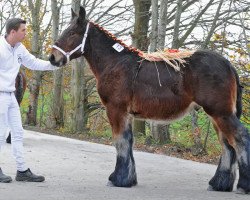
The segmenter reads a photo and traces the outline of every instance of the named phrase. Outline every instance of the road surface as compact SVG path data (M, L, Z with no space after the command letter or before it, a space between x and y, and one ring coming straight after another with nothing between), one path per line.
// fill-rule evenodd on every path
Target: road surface
M208 182L215 172L216 166L207 164L184 160L167 156L135 151L134 155L136 163L138 182L137 186L130 188L120 188L107 186L108 177L115 167L116 153L114 147L71 139L29 131L25 131L25 138L24 142L25 154L25 158L28 166L35 173L46 176L46 181L42 183L14 182L7 184L0 183L0 200L100 200L104 199L111 200L156 200L160 199L183 200L207 200L212 199L221 200L250 199L250 195L241 195L234 192L227 193L219 192L210 192L206 190ZM0 157L0 165L6 174L11 175L14 180L16 170L14 160L11 153L11 146L7 143L2 150Z

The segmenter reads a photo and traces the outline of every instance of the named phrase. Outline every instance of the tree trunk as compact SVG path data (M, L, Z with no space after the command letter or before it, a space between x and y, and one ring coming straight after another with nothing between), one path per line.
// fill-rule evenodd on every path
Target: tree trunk
M168 0L161 0L160 9L159 19L158 34L158 48L163 50L165 46L165 37L166 33L167 19L167 8Z
M73 62L72 71L72 96L73 108L72 127L72 131L75 133L82 133L86 131L87 119L87 106L88 102L86 98L86 87L84 73L84 68L86 67L86 63L85 59L82 57L77 59L76 58Z
M154 139L155 140L162 144L163 143L169 142L171 141L169 127L171 125L165 124L159 124L156 122L151 122L150 127L151 125L151 133Z
M61 68L54 71L54 80L52 97L51 114L52 115L49 119L50 121L49 123L51 128L58 128L63 127L64 123L64 108L63 89L63 68ZM57 0L51 0L52 20L52 43L54 43L58 37L59 27L59 20L60 6L58 6L58 4Z
M74 12L78 14L80 9L81 4L81 0L72 0L71 7L72 8Z
M177 4L177 8L175 16L175 22L173 36L172 48L176 48L176 49L180 47L179 40L179 36L180 32L179 30L180 24L180 20L182 12L182 4L183 0L178 0Z
M28 110L26 122L29 125L36 125L37 123L37 115L38 101L40 86L42 78L42 72L38 71L33 71L33 74L31 79L29 83L29 91L30 93ZM31 25L32 27L32 43L31 52L34 56L39 57L39 51L40 53L39 44L40 22L39 16L41 5L41 0L37 0L37 1L33 3L32 0L28 0L28 4L30 9L32 13Z
M42 77L42 72L36 71L34 72L33 72L31 80L29 82L29 86L28 86L30 94L29 99L29 103L27 115L26 121L25 123L29 125L33 126L37 125L37 118L38 100L39 94Z
M73 111L72 122L72 132L77 133L84 133L82 132L86 131L87 117L87 102L85 94L86 94L86 86L85 79L84 74L85 76L84 70L86 66L85 58L81 57L72 61L72 84L71 82L72 92ZM72 2L71 6L75 13L79 13L81 2L80 0L72 0Z
M133 0L134 5L135 9L135 17L134 32L132 35L132 41L133 39L132 45L137 48L144 51L147 51L149 43L149 40L147 36L148 33L149 23L150 16L149 11L151 4L151 0ZM141 133L145 134L145 121L142 121L134 119L133 122L133 132L136 133Z
M133 39L132 45L137 48L143 51L147 51L148 50L149 42L148 35L147 37L149 27L149 23L150 15L149 11L151 4L151 0L133 0L135 9L135 17L134 32L132 36L132 41Z
M158 9L158 1L152 0L152 29L150 41L150 51L154 53L157 49L163 49L165 45L161 43L165 41L165 32L162 31L166 29L165 21L164 23L163 21L166 17L167 4L168 3L163 0L161 1L160 10L161 10L160 17L163 17L163 19L159 18L159 20L161 23L159 26L161 32L158 31L158 25L157 27L158 21L159 12ZM169 125L165 124L160 124L154 121L150 122L151 133L154 139L160 143L170 142L170 138ZM158 39L160 43L157 42L157 37Z
M201 140L201 135L200 128L198 126L198 116L195 110L194 109L191 111L192 121L192 129L194 145L192 148L192 154L195 155L195 156L201 154L203 150L203 146Z
M155 52L157 48L157 44L158 40L157 42L158 34L158 14L159 16L158 11L158 0L151 0L152 8L152 23L151 27L152 25L150 36L150 52Z

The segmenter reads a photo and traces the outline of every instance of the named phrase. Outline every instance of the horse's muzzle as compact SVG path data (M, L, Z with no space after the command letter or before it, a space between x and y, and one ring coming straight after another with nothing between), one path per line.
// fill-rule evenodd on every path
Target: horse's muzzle
M52 53L49 58L50 63L55 66L59 67L66 64L66 63L62 58L62 61L56 61L55 57Z

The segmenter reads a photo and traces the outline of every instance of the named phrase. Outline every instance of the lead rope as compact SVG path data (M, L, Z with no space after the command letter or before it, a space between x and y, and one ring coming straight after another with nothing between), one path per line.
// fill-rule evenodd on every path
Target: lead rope
M160 82L160 77L159 73L158 68L155 61L153 61L155 65L157 71L158 79L158 80L160 87L162 87L161 80Z

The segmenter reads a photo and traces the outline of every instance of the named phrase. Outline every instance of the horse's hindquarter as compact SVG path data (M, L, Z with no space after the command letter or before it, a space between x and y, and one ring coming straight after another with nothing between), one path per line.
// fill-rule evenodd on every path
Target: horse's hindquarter
M192 101L184 86L184 81L183 77L182 72L177 72L171 67L167 65L163 62L153 62L143 61L141 68L134 82L134 86L133 99L129 108L129 112L137 117L142 118L152 119L159 120L172 120L180 117L186 113Z
M188 82L190 82L191 90L193 94L194 102L203 107L206 112L210 115L216 115L216 111L218 113L230 114L229 113L235 112L235 108L237 88L236 78L231 65L228 60L227 60L218 54L214 52L206 51L196 51L188 60L188 66L184 69L184 73L191 74L191 76L188 75Z

